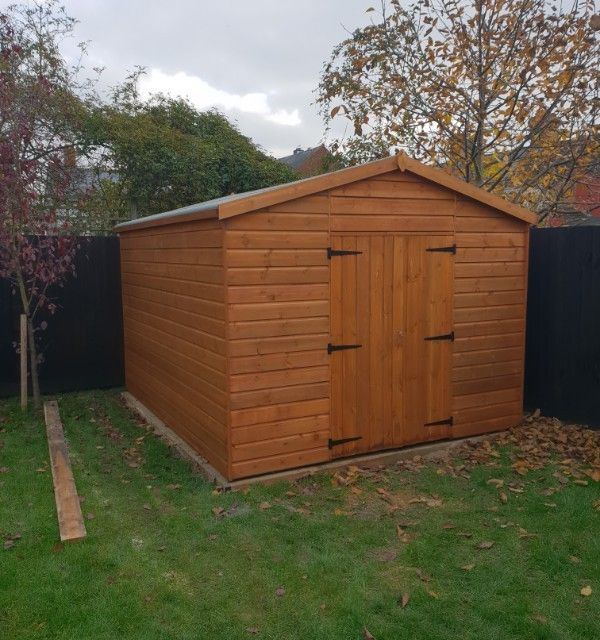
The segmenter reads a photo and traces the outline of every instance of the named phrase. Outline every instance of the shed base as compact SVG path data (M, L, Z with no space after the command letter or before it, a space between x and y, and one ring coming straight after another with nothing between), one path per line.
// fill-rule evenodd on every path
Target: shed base
M155 433L173 447L179 456L188 462L209 481L223 488L236 489L256 484L267 484L279 481L290 481L322 472L341 469L353 465L364 467L371 467L392 464L398 461L412 458L417 455L427 459L435 459L467 442L475 443L496 438L499 432L422 444L413 445L400 449L369 453L308 466L264 474L232 481L229 481L215 469L208 462L132 395L128 392L123 392L122 397L127 406L143 418L152 428Z

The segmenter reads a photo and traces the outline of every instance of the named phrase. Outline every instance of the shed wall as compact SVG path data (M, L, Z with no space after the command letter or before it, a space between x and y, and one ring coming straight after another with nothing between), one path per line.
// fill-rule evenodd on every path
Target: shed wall
M329 239L329 200L326 194L302 198L230 219L225 224L229 334L229 353L231 424L231 477L242 477L329 460L329 364L326 348L329 338L329 267L326 252Z
M129 231L121 235L121 250L126 384L129 391L207 459L222 474L227 475L228 467L227 442L227 398L223 246L223 230L216 219L175 224Z

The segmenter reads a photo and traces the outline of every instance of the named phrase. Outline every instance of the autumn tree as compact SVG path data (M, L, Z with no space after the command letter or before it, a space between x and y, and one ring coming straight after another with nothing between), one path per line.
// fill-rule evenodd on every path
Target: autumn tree
M465 180L547 214L568 209L574 181L580 176L595 172L600 162L599 30L600 16L594 14L594 3L590 1L552 4L544 0L423 0L407 6L399 0L382 0L380 7L368 9L373 21L336 46L329 61L325 64L318 91L318 102L329 126L333 120L347 119L352 133L335 141L334 149L341 152L349 164L375 158L401 148L417 158L445 168Z
M31 379L35 405L39 407L40 395L37 371L38 359L36 318L43 309L52 314L57 306L54 295L66 278L74 274L73 258L77 249L77 219L82 197L79 172L75 158L86 151L81 145L81 132L85 127L91 96L88 83L78 81L80 67L68 68L59 50L60 42L71 34L74 22L54 0L40 1L24 5L13 5L0 15L0 276L11 281L28 321Z

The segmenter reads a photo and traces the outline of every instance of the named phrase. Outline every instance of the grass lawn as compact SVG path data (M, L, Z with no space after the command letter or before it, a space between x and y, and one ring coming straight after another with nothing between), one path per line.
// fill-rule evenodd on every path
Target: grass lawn
M58 398L88 532L86 540L63 547L60 543L42 417L22 416L15 401L0 402L0 531L5 549L0 548L0 639L230 639L387 639L600 639L600 483L580 473L571 458L581 452L581 434L573 448L569 439L545 465L552 446L532 444L524 463L515 462L515 445L501 444L463 452L460 459L422 465L419 461L374 472L348 471L243 491L218 493L127 412L115 391L63 395Z

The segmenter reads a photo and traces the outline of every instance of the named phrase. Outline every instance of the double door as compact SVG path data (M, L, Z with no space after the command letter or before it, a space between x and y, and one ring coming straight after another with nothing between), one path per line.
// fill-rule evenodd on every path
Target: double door
M331 436L330 445L332 458L449 437L451 426L451 372L453 339L452 316L454 249L452 236L407 236L387 235L333 236L330 253L331 329Z

